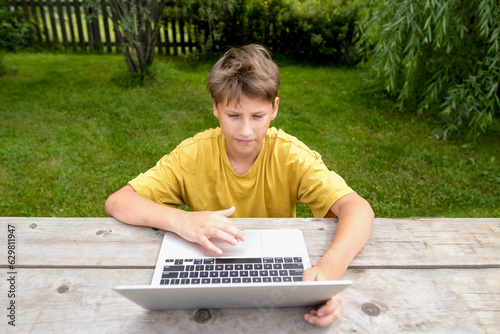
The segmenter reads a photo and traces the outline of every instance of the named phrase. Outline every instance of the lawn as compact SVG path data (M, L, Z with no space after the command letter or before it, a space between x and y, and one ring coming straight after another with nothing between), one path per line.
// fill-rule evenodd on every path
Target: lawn
M198 63L181 58L158 57L155 61L156 78L143 87L129 88L119 84L127 81L124 61L121 55L99 55L7 54L4 62L10 69L9 74L0 79L0 216L104 216L104 202L107 196L153 165L183 139L207 128L218 126L204 82L210 70L210 64ZM328 167L342 175L351 186L371 203L378 217L500 217L500 129L495 130L473 142L457 136L447 140L440 139L440 124L429 117L392 111L391 102L366 96L359 91L359 72L352 69L290 65L281 66L280 111L272 125L294 135L321 154ZM299 205L298 216L310 216L310 211L303 205Z

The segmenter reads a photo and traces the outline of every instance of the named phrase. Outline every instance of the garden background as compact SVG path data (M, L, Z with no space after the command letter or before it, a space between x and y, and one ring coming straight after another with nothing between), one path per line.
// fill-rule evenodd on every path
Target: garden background
M0 1L1 42L0 67L0 216L104 216L104 202L107 196L153 165L182 140L217 124L204 82L214 61L230 47L255 42L268 46L281 70L280 113L272 125L294 135L321 154L327 166L342 175L351 186L371 203L378 217L500 217L500 201L499 55L500 21L498 3L490 0L449 2L443 1L177 1L166 2L155 21L150 1L121 2L133 13L133 21L113 20L112 6L90 1L82 3L80 33L74 1ZM139 64L140 52L152 54L151 64L134 73L124 59L128 51L130 60ZM158 43L147 45L148 21L151 34L158 29ZM296 215L304 217L312 215L306 206L300 204Z

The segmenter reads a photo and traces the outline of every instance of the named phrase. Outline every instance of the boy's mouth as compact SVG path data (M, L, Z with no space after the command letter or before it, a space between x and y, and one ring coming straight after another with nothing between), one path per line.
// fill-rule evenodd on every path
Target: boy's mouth
M247 145L252 143L252 140L244 140L236 139L237 142L242 145Z

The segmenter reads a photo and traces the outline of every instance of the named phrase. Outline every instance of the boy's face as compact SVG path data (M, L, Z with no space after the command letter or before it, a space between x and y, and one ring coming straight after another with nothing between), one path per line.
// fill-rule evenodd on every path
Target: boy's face
M226 150L230 160L247 161L254 161L260 152L263 144L263 140L266 135L270 125L270 122L276 118L278 110L279 98L275 98L274 106L266 100L259 98L252 98L242 95L238 105L235 100L228 107L226 99L217 105L214 103L214 115L219 119L220 127L225 138Z

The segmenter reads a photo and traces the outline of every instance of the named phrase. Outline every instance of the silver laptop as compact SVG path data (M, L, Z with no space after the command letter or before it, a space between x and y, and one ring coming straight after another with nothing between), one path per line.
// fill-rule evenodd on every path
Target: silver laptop
M211 240L215 245L222 249L222 255L216 256L198 244L189 242L172 232L165 233L152 280L151 285L113 286L114 290L141 306L149 310L216 308L246 308L312 306L321 304L353 283L347 280L331 281L314 281L302 282L302 272L311 266L302 232L295 229L281 230L244 230L245 241L233 246L220 240Z

